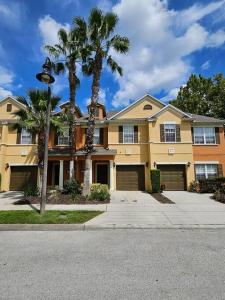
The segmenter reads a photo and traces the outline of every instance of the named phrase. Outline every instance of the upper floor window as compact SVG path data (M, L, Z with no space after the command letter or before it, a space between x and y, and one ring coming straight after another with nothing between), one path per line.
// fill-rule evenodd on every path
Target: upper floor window
M134 126L128 125L124 126L123 127L123 142L126 143L134 143Z
M146 104L143 109L146 110L152 110L152 106L150 104Z
M7 112L11 112L12 110L12 104L8 103L6 109Z
M69 143L69 128L65 128L62 133L58 136L58 145L68 145Z
M100 128L95 128L94 131L93 144L97 145L100 144Z
M176 142L176 124L164 124L164 130L165 138L165 142Z
M208 127L204 128L205 127L195 127L194 130L194 143L197 144L214 144L216 143L216 139L215 128Z
M206 179L210 178L214 178L218 176L218 165L214 164L196 164L195 166L196 180Z
M21 131L21 138L20 143L23 144L32 144L32 134L25 129L23 128Z

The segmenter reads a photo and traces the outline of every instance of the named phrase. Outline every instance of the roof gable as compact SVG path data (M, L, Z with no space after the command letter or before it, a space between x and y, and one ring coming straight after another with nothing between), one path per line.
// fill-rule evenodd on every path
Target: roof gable
M11 96L8 96L6 97L1 100L0 101L0 105L2 105L6 102L8 101L13 103L14 104L18 107L20 108L24 108L25 110L26 106L25 105L18 101L15 97Z
M150 116L148 119L149 120L155 119L165 112L168 111L170 111L176 115L180 116L182 118L192 120L192 119L190 115L182 111L174 106L170 104L168 104L159 111L156 113Z
M145 101L146 102L150 104L152 104L158 108L158 110L159 110L165 106L165 104L159 100L152 96L148 94L145 95L134 102L132 103L128 106L120 111L109 118L109 120L114 119L125 117L126 119L126 114L131 111L139 105ZM146 116L142 118L146 118L149 114L146 113Z

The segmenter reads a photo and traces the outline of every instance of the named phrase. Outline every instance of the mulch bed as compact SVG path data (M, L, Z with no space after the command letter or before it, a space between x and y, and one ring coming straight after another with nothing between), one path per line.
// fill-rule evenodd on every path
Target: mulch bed
M174 204L176 203L172 201L165 196L161 193L151 193L151 196L159 202L163 204Z
M59 204L57 205L63 204L61 205L68 204L81 204L85 205L94 204L105 204L110 202L110 199L104 200L106 201L94 200L90 200L85 198L84 196L80 195L77 196L76 200L73 200L70 195L61 194L57 196L49 195L48 194L47 203L48 204ZM14 205L20 205L39 204L40 202L40 197L28 197L21 200L14 202Z

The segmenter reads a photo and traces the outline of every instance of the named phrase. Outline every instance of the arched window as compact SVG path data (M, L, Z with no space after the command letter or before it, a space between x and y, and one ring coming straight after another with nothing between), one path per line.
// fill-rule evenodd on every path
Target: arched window
M143 109L146 110L152 110L152 106L150 104L146 104L148 105L145 105Z

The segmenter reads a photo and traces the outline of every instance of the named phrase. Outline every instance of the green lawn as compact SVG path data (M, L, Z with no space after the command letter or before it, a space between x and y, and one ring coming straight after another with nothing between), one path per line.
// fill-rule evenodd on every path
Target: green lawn
M47 211L42 215L35 211L26 211L22 210L15 211L0 211L0 224L70 224L75 223L80 224L85 222L97 216L103 212L97 211L56 211L58 210L51 211Z

